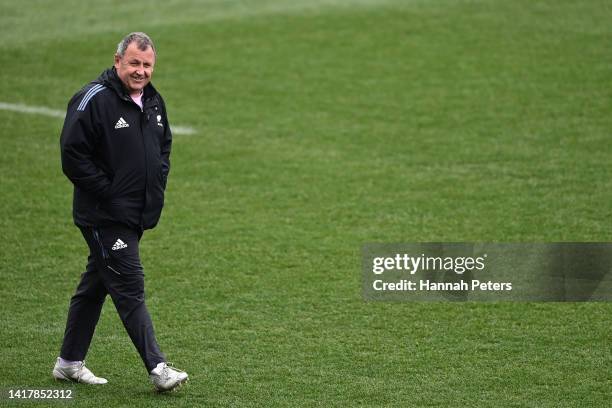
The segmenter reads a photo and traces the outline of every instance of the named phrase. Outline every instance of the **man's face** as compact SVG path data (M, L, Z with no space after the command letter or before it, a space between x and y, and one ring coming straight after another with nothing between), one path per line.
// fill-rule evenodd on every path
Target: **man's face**
M136 42L132 42L128 46L123 57L115 54L115 67L119 77L128 90L131 95L139 94L146 85L150 82L153 72L155 61L155 54L153 50L150 46L144 51L139 50Z

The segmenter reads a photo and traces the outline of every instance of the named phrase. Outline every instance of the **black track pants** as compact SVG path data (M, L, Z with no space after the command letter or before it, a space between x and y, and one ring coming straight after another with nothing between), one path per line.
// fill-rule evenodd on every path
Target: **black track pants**
M71 299L66 328L60 355L65 360L84 360L94 333L106 295L109 294L131 339L149 372L159 363L165 361L165 357L161 352L155 338L153 325L145 304L144 289L144 274L139 255L139 242L142 232L120 225L115 225L97 228L80 228L90 250L86 271L82 275L76 292Z

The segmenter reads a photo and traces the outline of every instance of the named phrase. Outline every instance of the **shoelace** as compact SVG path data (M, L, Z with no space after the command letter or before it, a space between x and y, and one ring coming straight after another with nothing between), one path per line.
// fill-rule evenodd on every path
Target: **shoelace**
M169 374L170 370L178 372L185 372L175 367L174 368L174 364L170 362L166 362L162 370L161 375L162 379L164 379L164 380L169 378Z
M85 367L85 360L84 360L78 364L77 377L77 381L80 382L83 377L84 374L87 374L84 369Z

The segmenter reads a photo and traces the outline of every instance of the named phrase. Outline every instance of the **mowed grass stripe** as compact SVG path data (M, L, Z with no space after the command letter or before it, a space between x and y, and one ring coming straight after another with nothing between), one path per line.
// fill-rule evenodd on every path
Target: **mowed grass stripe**
M416 4L420 1L390 0L296 0L292 1L274 0L241 1L231 0L176 0L165 2L156 2L145 8L135 4L123 3L110 5L104 2L84 5L81 1L65 0L52 6L43 0L35 0L29 3L29 11L6 2L0 3L0 26L3 34L0 38L0 46L11 47L43 42L51 38L58 40L68 40L76 36L95 36L104 33L129 32L134 27L148 27L148 32L153 27L176 26L192 23L205 24L226 21L240 21L269 16L284 16L341 12L351 9L376 8L394 4L399 5ZM27 30L27 26L44 26L46 30ZM70 30L66 29L66 21L71 21ZM443 0L444 4L453 5L451 0Z

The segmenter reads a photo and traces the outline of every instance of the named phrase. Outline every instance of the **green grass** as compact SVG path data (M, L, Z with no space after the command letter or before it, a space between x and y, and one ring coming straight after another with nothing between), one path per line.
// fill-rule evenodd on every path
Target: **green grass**
M611 127L612 7L605 1L316 1L174 1L144 6L102 1L95 5L78 2L4 2L0 8L0 101L63 109L74 92L111 64L114 46L127 31L144 30L156 40L159 52L154 82L165 97L172 123L196 127L197 135L175 137L166 207L159 227L145 234L141 252L147 278L147 300L163 351L193 379L182 392L165 396L152 393L143 367L109 300L105 306L87 362L93 370L112 382L103 388L76 386L76 406L482 406L595 407L611 405L611 357L610 304L514 303L367 303L361 299L360 247L365 242L482 241L507 242L612 241L612 157L609 140ZM0 111L1 136L0 265L2 387L56 387L49 374L60 345L69 300L85 263L86 247L71 219L71 187L60 171L59 148L60 119Z

